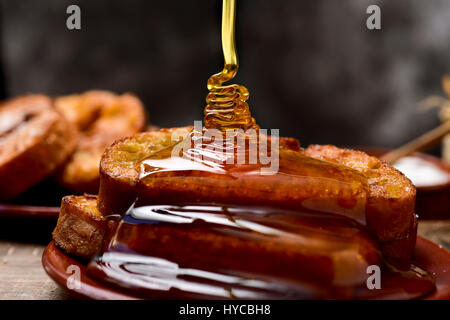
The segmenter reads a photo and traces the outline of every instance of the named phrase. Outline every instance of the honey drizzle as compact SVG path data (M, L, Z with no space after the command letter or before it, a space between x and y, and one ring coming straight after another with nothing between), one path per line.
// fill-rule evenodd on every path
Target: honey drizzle
M252 128L257 129L258 127L254 119L251 115L247 101L249 97L249 92L247 88L241 85L233 84L224 86L223 83L232 80L238 71L238 62L235 45L235 14L236 0L223 0L222 25L222 46L224 57L224 67L221 72L213 75L208 79L207 86L209 92L206 98L207 105L204 110L204 116L205 128L212 128L224 131L228 129L241 129L246 130Z

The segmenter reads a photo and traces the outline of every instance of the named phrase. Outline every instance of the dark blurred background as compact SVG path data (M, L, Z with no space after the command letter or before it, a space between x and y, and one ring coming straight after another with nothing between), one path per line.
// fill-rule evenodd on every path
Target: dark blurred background
M377 1L373 0L238 0L236 36L240 67L236 82L247 86L251 93L249 101L252 113L263 128L281 128L281 135L297 137L303 144L324 143L351 145L397 146L438 125L437 111L417 112L417 102L432 94L442 94L440 79L443 74L450 72L450 0ZM157 1L131 0L127 1L3 0L1 6L3 94L8 97L29 92L42 92L52 95L66 94L97 88L121 92L130 91L136 93L145 103L152 123L164 127L184 125L201 118L206 92L206 81L210 75L221 70L223 63L220 38L221 0ZM81 7L82 30L70 32L66 27L66 7L74 3ZM371 31L366 28L366 8L372 4L380 5L382 12L382 29Z

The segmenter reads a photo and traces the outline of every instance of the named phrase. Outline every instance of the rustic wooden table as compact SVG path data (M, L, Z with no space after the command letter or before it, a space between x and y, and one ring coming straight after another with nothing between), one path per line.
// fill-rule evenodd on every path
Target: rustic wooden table
M56 220L52 219L47 220L21 219L6 219L2 218L0 221L0 299L6 300L17 299L48 299L52 300L59 299L66 299L70 297L48 277L42 267L41 262L41 256L46 245L51 239L51 232L55 225Z
M40 299L51 300L66 299L70 298L65 291L58 287L46 274L41 265L41 259L42 253L46 245L50 240L50 235L56 221L2 220L0 222L0 299ZM450 250L450 221L424 221L419 224L419 234L435 242L440 244Z

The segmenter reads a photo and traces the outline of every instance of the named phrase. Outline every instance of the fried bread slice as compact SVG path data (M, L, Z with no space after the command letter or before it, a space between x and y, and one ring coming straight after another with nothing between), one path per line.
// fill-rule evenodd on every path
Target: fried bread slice
M149 158L156 169L165 165L166 159L171 160L172 146L183 146L179 141L184 140L191 128L172 128L138 135L117 141L106 150L100 165L101 180L99 194L99 209L104 215L124 213L136 198L164 203L186 202L225 203L251 205L265 205L298 209L302 207L308 209L312 208L348 214L356 220L364 220L364 209L368 187L367 180L360 172L344 166L328 163L308 157L299 152L299 142L291 138L279 138L280 151L284 155L279 157L279 167L284 171L266 175L252 174L260 166L234 164L231 171L210 171L211 166L194 169L190 169L192 162L186 159L177 160L179 170L162 170L142 179L142 168L147 166ZM154 162L152 157L157 157Z
M84 194L83 196L66 196L62 199L60 212L57 224L52 234L56 245L64 250L68 253L86 259L88 259L95 255L102 247L103 240L107 231L107 222L105 217L97 210L97 196Z
M136 96L127 93L120 96L108 91L89 91L85 93L59 97L55 101L55 107L71 121L77 128L79 132L78 144L74 153L64 166L58 171L57 178L62 185L73 192L80 193L86 192L97 193L99 185L99 162L106 147L121 137L132 135L146 129L146 118L144 106Z
M30 95L15 98L0 105L0 199L4 200L13 198L48 176L70 156L76 146L77 132L73 125L54 109L50 98L44 95Z
M170 266L177 265L181 268L223 272L229 270L233 275L255 278L271 276L282 283L283 279L300 284L311 283L321 284L325 287L346 287L367 282L367 266L374 264L381 265L381 259L378 244L366 230L362 230L344 218L333 215L304 215L288 210L239 206L203 205L198 204L181 206L165 205L148 206L137 203L117 227L104 255L95 260L101 271L106 273L116 283L124 279L120 271L114 275L118 261L113 256L132 252L134 267L132 276L142 279L145 275L137 270L154 270L158 268L154 264L145 262L146 258L155 257L159 260L170 261ZM121 271L128 268L126 254L118 267ZM328 223L324 224L322 219L326 219Z
M208 214L212 220L206 219L198 225L194 223L189 227L176 224L148 224L122 223L115 229L114 240L116 245L122 242L132 244L132 251L155 256L176 262L182 265L201 269L205 268L234 269L252 274L271 274L280 279L302 280L332 286L341 286L356 285L366 280L366 270L369 265L382 263L378 245L366 231L360 230L343 218L328 216L329 225L321 225L321 217L299 217L293 212L275 209L267 216L251 213L251 209L241 208L239 213L235 217L235 224L230 224L227 217L213 212ZM60 216L53 235L56 245L67 253L87 260L94 257L102 248L106 248L106 235L113 229L108 226L107 219L97 210L97 196L85 195L83 196L67 196L63 198ZM217 228L229 228L231 232L217 232ZM152 207L140 207L135 210L147 210ZM265 234L261 226L265 226L270 232ZM197 205L198 214L205 213ZM277 235L273 235L273 230L277 230ZM183 253L179 254L182 247Z
M318 159L347 166L360 172L367 177L370 189L366 209L367 225L377 236L380 241L384 243L384 250L386 255L406 260L410 258L415 245L417 226L417 218L415 212L416 189L410 180L400 172L385 162L360 151L340 148L332 145L312 145L304 150L305 155Z

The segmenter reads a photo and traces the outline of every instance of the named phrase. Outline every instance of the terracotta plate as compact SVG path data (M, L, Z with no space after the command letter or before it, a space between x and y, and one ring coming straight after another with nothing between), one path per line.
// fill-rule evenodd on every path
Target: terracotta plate
M53 240L43 253L42 262L45 270L52 279L63 288L67 290L73 295L80 298L101 299L139 299L136 297L121 293L112 287L108 287L92 278L87 275L85 265L75 260L67 255L55 246ZM450 299L450 252L423 238L418 237L415 253L415 264L427 270L435 276L437 289L431 296L426 297L426 299ZM67 280L72 274L71 269L68 269L70 265L79 266L81 273L81 287L72 289L67 288Z

